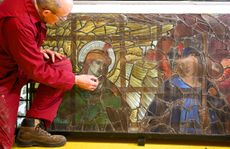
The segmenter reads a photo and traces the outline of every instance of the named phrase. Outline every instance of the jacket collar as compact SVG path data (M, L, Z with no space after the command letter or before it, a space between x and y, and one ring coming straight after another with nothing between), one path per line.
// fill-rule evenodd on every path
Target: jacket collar
M35 7L34 0L25 0L25 4L28 14L30 14L30 16L31 20L34 24L39 22L43 22L40 17ZM40 23L43 24L45 23Z

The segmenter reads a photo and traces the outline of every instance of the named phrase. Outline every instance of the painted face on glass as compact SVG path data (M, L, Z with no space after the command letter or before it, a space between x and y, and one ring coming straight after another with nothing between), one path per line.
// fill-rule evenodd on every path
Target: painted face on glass
M177 73L183 77L188 76L197 76L196 74L198 71L198 61L196 57L194 56L190 55L187 57L183 58L176 61L176 69Z
M93 60L91 64L89 64L88 74L95 75L97 77L99 77L105 74L106 73L108 73L104 71L106 71L106 66L105 62L101 59L95 59L97 60Z

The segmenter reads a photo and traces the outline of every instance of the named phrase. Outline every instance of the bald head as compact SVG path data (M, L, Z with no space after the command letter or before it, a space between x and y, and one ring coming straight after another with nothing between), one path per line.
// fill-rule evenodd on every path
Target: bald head
M60 21L64 21L68 18L67 17L71 11L71 10L73 6L73 0L34 0L35 2L35 6L40 16L40 17L43 21L44 22L51 25L55 24Z
M59 9L64 9L70 13L71 10L73 5L73 0L36 0L38 8L41 9L48 9L55 13L58 12Z

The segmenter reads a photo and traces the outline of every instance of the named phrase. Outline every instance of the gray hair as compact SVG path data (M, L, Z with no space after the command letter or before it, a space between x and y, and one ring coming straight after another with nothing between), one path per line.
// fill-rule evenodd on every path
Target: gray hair
M36 0L37 5L39 9L47 9L55 13L56 13L57 9L61 7L61 3L60 0Z

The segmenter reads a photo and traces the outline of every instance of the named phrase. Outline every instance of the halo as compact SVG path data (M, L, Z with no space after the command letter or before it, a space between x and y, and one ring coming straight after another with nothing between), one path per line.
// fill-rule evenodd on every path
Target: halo
M91 51L95 49L97 49L102 50L104 46L106 43L102 41L94 40L96 41L92 41L83 46L79 53L78 58L78 62L82 64L82 62L83 64L86 57L87 54ZM114 66L115 64L115 56L114 52L112 48L108 48L110 49L107 49L109 57L110 57L111 61L111 63L108 68L108 72L110 72ZM82 67L81 65L80 67Z

